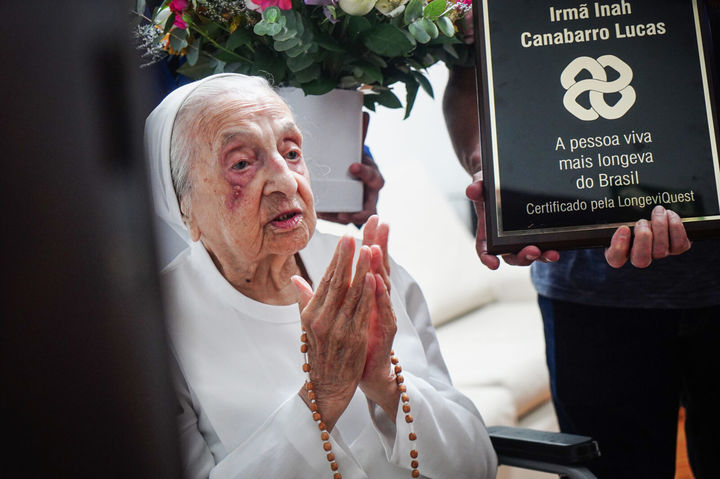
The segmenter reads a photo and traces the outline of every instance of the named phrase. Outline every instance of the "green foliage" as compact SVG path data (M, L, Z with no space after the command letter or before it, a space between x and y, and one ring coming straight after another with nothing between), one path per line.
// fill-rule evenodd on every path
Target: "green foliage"
M175 27L175 14L168 14L167 2L153 13L157 17L166 12L159 27L166 34L164 46L171 55L186 56L187 60L178 71L182 74L195 79L224 71L263 76L278 86L293 86L301 88L307 94L319 95L336 88L370 87L372 93L364 96L365 106L373 110L377 104L390 108L403 108L407 118L421 89L432 96L432 88L422 71L439 61L452 65L471 65L471 49L456 37L454 22L458 17L455 0L410 0L405 3L393 3L399 13L390 17L375 9L363 16L346 15L338 6L306 5L303 0L294 0L292 9L286 11L272 5L261 13L238 7L231 15L217 16L210 9L210 2L192 1L182 16L188 28ZM402 102L392 91L392 86L399 82L406 84L406 95Z

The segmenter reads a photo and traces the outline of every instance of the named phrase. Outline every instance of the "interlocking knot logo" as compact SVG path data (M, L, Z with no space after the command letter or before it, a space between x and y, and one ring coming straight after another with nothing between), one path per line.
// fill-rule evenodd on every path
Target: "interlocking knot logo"
M593 121L600 117L610 120L618 119L625 115L634 104L636 100L636 94L634 89L630 84L633 78L633 71L626 63L613 55L603 55L596 60L586 56L579 57L568 64L561 74L560 79L562 86L567 90L563 99L563 104L568 111L579 119L586 121ZM604 95L610 93L618 93L622 96L612 107L605 102ZM591 108L585 108L577 102L577 98L585 92L589 92L589 99ZM619 77L612 81L607 81L606 67L611 67L619 73ZM593 78L576 81L576 77L584 70L587 70Z

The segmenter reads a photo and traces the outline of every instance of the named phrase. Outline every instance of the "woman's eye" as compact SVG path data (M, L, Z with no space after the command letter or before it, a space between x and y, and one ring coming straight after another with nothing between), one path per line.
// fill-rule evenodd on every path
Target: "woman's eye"
M286 158L289 160L296 160L300 158L300 154L299 152L295 150L291 150L286 154Z
M233 169L238 170L242 170L249 166L249 162L244 160L243 160L236 163L232 166Z

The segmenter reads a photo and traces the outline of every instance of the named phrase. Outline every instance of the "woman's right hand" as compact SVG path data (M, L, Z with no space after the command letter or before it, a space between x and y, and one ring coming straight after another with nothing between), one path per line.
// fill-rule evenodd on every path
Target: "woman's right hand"
M375 302L376 278L370 271L372 253L368 246L361 247L354 277L352 277L352 263L355 247L355 239L344 236L338 243L332 260L314 293L306 281L299 276L293 276L292 280L298 292L302 326L307 335L309 372L319 411L328 430L332 428L351 400L362 377L367 350L369 318ZM300 392L301 397L309 404L304 386Z

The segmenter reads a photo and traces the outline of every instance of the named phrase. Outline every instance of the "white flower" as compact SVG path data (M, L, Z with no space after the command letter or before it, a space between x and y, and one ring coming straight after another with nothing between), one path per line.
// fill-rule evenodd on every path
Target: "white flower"
M339 0L338 4L342 10L346 13L350 15L361 16L366 14L370 12L375 5L377 0Z
M375 3L375 8L383 14L389 17L394 17L398 15L404 11L406 3L410 0L378 0L376 4Z
M168 7L164 8L158 12L155 18L155 23L161 27L165 27L164 26L172 12L170 10Z

